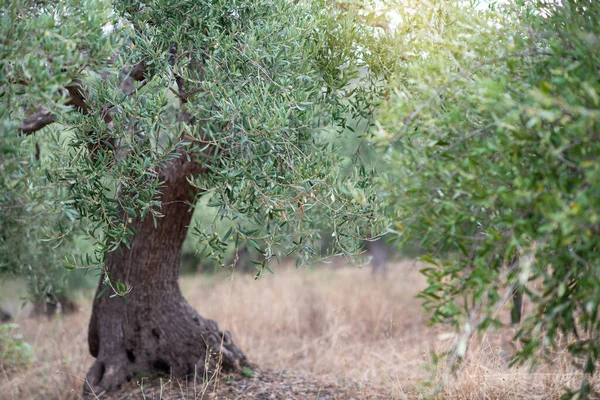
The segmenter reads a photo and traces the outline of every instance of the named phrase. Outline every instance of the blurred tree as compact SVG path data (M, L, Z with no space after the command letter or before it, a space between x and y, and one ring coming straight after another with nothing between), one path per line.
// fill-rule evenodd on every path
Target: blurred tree
M76 312L78 308L74 301L70 300L67 296L54 296L49 294L35 303L32 311L32 315L37 316L45 315L49 320L58 314L63 314L61 315L70 314Z
M387 263L389 258L390 250L389 246L383 238L378 238L374 240L366 240L366 247L369 254L371 258L370 260L372 275L376 276L379 275L385 276L387 272Z
M393 94L383 110L375 136L386 149L387 160L392 164L387 185L395 200L394 233L405 240L416 238L432 255L422 259L432 265L423 270L430 284L422 293L427 308L433 311L433 321L452 323L463 331L453 356L460 360L474 331L498 324L498 311L517 290L535 306L533 313L525 318L516 335L523 345L512 361L518 363L543 359L566 336L570 353L583 371L583 383L574 398L592 397L589 380L600 360L600 319L597 312L600 301L600 234L600 162L600 94L600 3L594 0L540 1L501 3L482 8L473 2L435 1L411 2L411 7L399 8L398 44L405 59L403 76L390 90Z
M369 119L390 70L383 66L391 56L380 57L389 36L359 2L339 4L326 1L247 0L221 1L125 0L111 4L106 0L8 1L1 11L0 111L3 137L17 150L31 141L27 136L43 129L52 138L54 150L42 166L49 183L66 191L65 213L86 224L87 234L97 243L95 252L71 261L69 268L100 266L102 273L89 327L89 350L96 359L87 376L88 388L97 395L115 389L138 373L158 372L184 375L219 366L232 371L247 363L246 356L214 321L203 318L184 300L177 282L182 248L197 200L204 196L217 212L213 223L191 228L203 254L220 261L229 244L243 242L260 250L264 258L257 276L270 269L266 262L286 247L303 261L315 254L316 226L322 222L333 226L334 244L340 252L353 252L359 238L378 234L382 227L373 221L378 211L377 194L371 186L372 177L364 168L356 167L353 174L340 181L339 160L319 131L331 126L346 127L345 115ZM215 220L232 220L227 232L219 232ZM25 185L23 177L13 176L10 180Z
M30 300L41 306L40 310L45 310L45 303L57 305L58 298L67 303L67 293L86 284L81 274L68 274L64 268L66 256L71 255L78 249L85 253L89 246L84 246L73 231L78 225L75 215L66 205L67 199L65 190L50 183L47 176L40 167L47 161L47 141L28 138L21 141L13 135L4 135L0 155L0 279L25 278L29 288Z

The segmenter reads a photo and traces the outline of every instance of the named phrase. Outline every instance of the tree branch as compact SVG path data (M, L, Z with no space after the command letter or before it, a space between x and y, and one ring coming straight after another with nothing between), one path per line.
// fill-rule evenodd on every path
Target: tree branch
M141 81L145 79L146 77L147 69L147 65L145 60L143 60L133 66L129 72L129 76L136 81Z
M84 115L89 115L89 105L85 102L86 96L85 89L83 88L82 83L80 79L74 79L71 84L65 88L70 96L70 100L65 104L68 106L75 106L79 112L80 112Z
M54 122L56 117L48 110L44 107L40 107L35 113L30 115L25 118L19 129L21 133L28 135L37 131Z
M120 77L121 81L119 86L122 91L128 95L135 93L135 92L141 88L139 87L135 90L133 82L136 81L138 82L143 81L147 83L148 81L147 73L148 71L147 65L145 60L142 60L132 67L128 67L123 70Z
M28 135L36 132L56 121L56 117L46 107L40 106L36 112L26 117L25 118L19 128L20 133ZM66 105L75 107L82 114L87 115L90 111L89 106L86 102L86 96L85 89L83 88L81 79L74 79L70 85L64 88L69 95L69 99ZM132 67L125 68L123 82L133 79L135 81L142 81L146 78L147 66L144 59ZM136 94L137 90L124 91L129 95Z

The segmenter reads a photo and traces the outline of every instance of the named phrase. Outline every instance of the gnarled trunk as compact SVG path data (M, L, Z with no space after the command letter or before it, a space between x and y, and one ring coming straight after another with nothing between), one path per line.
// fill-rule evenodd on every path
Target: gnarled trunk
M132 240L130 250L123 246L108 255L106 266L113 279L130 284L132 289L125 299L119 297L111 298L107 293L94 301L88 336L89 350L96 360L88 372L84 392L97 394L116 389L122 384L137 375L156 372L170 373L177 376L203 372L205 365L234 370L247 363L245 355L232 343L229 332L221 332L215 322L199 315L183 297L178 284L179 265L182 247L192 216L192 210L189 201L193 199L194 191L187 181L187 177L201 172L201 167L181 156L169 164L160 174L160 179L165 182L162 192L162 212L165 217L158 219L156 229L151 218L133 220L133 226L137 234ZM101 282L97 291L102 289Z

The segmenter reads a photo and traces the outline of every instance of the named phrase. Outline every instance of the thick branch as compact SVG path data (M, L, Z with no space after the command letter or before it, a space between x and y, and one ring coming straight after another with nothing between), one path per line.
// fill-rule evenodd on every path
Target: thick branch
M38 131L55 121L55 117L46 107L40 106L35 113L30 115L25 118L19 128L20 132L27 135ZM74 79L72 83L65 88L69 96L69 99L66 104L67 105L76 107L78 111L85 115L89 113L89 106L86 102L85 90L82 85L80 79ZM124 72L124 80L132 79L136 81L140 81L144 80L147 72L147 66L145 61L142 61L132 67L126 68ZM124 92L130 95L137 91L134 90Z
M136 90L134 87L134 81L140 82L141 81L147 82L148 80L147 74L148 70L147 65L145 60L143 60L138 63L132 67L128 67L123 70L120 77L121 81L119 86L122 91L128 95L134 94Z
M86 96L85 91L79 79L74 79L71 85L70 85L65 88L68 93L70 98L66 105L71 106L75 106L79 112L80 112L84 115L89 115L89 105L85 102Z
M50 111L43 107L40 107L35 113L26 117L20 127L20 132L24 134L28 135L37 131L54 122L55 121L55 117Z

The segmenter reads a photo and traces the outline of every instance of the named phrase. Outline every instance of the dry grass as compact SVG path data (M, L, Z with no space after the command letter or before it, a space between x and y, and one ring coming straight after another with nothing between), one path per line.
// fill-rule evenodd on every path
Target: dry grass
M286 370L306 374L329 384L344 380L351 383L364 397L403 399L422 398L427 388L423 383L432 376L434 381L443 375L443 366L432 364L431 352L445 349L452 344L453 335L438 328L428 327L415 294L425 285L415 265L407 262L394 265L386 279L373 279L368 270L354 267L337 269L323 268L314 270L283 268L256 281L250 276L236 275L232 278L219 275L187 278L182 282L183 293L203 315L218 320L221 327L230 330L236 343L245 350L251 360L265 370L279 371ZM35 350L37 361L28 367L15 371L0 369L0 399L77 399L86 370L93 360L87 351L88 302L81 313L50 321L43 319L19 318L20 331ZM456 375L450 377L439 397L451 399L558 399L564 385L574 386L580 383L575 370L560 353L553 366L542 365L532 374L522 369L509 370L506 365L511 348L511 330L487 334L471 347L467 358Z

